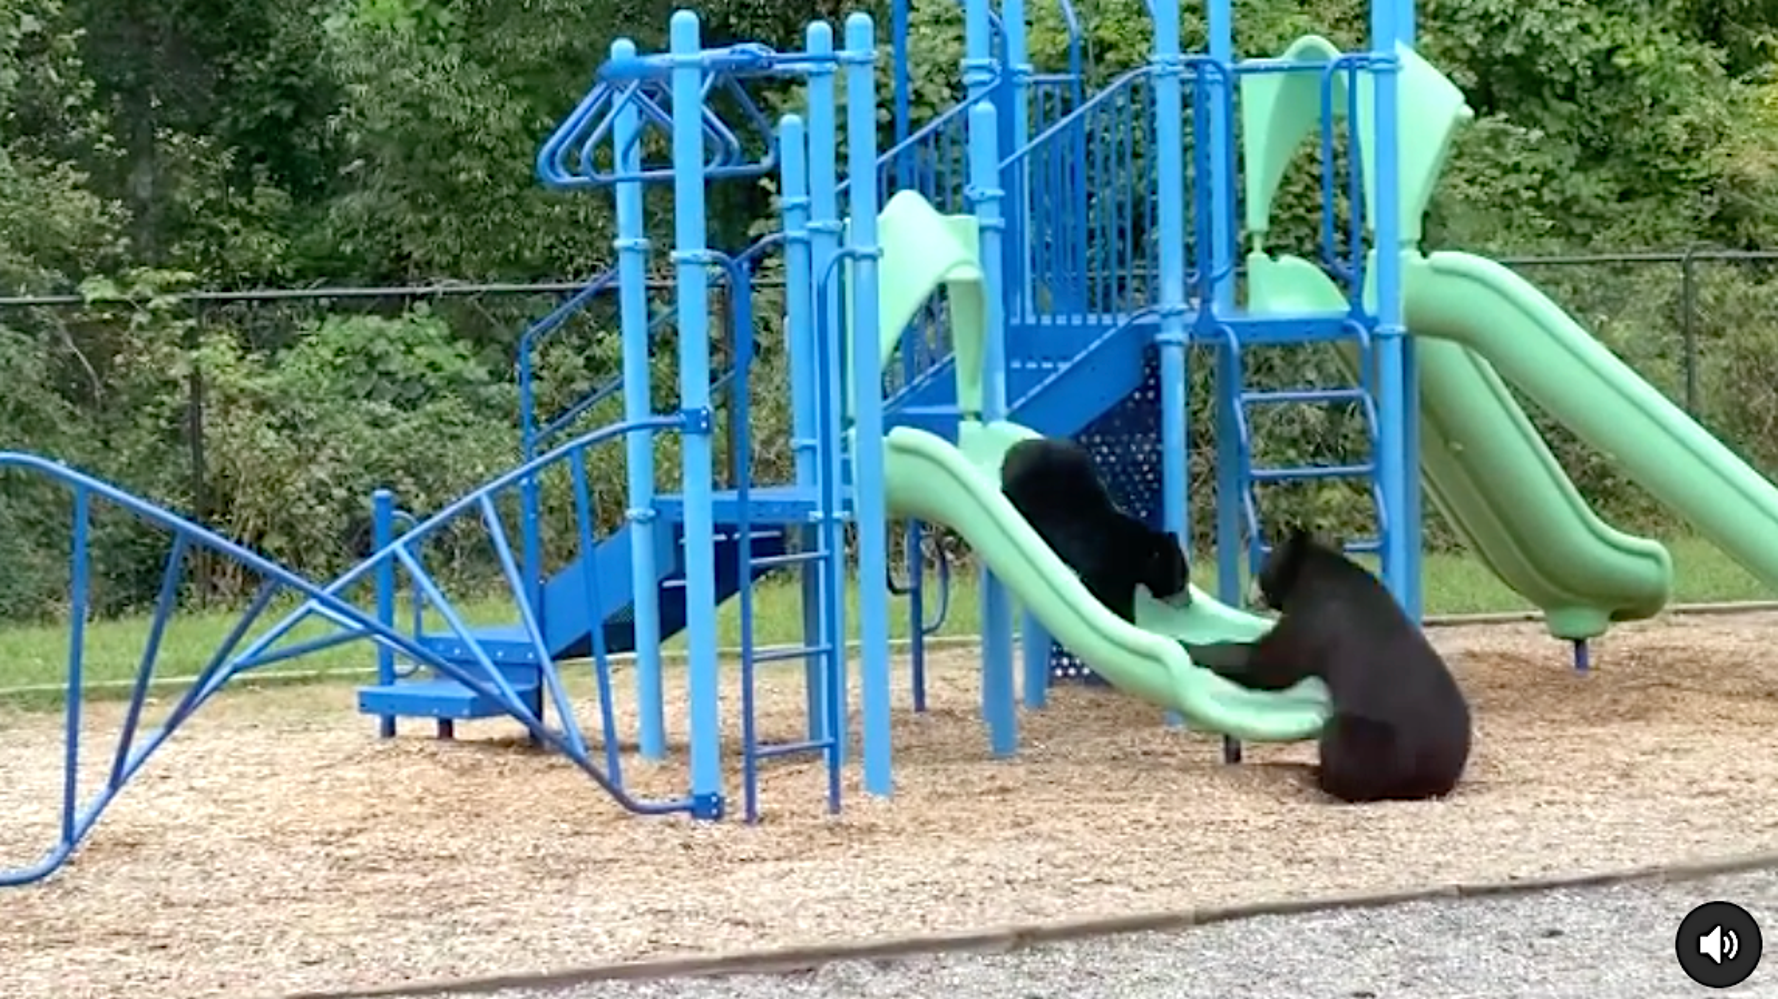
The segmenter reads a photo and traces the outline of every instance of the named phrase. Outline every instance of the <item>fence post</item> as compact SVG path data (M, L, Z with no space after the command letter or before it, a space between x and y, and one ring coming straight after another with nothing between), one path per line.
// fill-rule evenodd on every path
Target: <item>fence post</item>
M1684 373L1684 407L1688 415L1696 419L1699 414L1699 361L1696 326L1697 308L1696 260L1698 248L1694 246L1687 249L1681 261L1681 324Z
M193 516L200 523L214 528L208 485L205 431L205 387L200 357L206 311L203 298L194 297L192 301L193 321L185 336L184 349L188 352L189 369L187 384L186 430L188 447L191 501ZM193 578L199 608L207 607L212 588L212 554L201 547L194 554Z

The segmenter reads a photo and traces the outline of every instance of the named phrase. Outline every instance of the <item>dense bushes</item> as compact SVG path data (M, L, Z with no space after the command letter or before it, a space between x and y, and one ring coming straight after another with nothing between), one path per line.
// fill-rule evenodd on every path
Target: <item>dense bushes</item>
M7 330L0 337L0 374L21 390L7 394L0 416L51 452L215 525L221 531L309 575L329 577L363 554L368 538L369 495L377 487L393 488L406 509L429 513L517 462L516 394L509 369L478 360L437 311L423 303L388 315L333 315L300 324L286 346L274 352L246 351L237 332L208 325L196 346L179 346L183 324L157 325L155 309L127 313L148 318L124 325L104 390L87 404L118 417L94 420L56 391L56 351L39 349L49 339ZM1696 399L1699 419L1760 469L1778 472L1778 290L1761 265L1704 262L1695 272ZM1688 360L1680 332L1683 287L1677 265L1526 266L1525 271L1671 398L1686 401ZM0 561L13 569L0 576L0 615L17 618L54 608L65 592L66 499L52 491L29 489L14 475L0 498ZM1257 426L1262 464L1337 461L1363 452L1362 423L1327 406L1284 410ZM1566 468L1609 520L1634 529L1671 533L1681 526L1625 480L1610 458L1584 447L1533 409ZM762 319L752 398L755 471L760 479L788 476L790 459L784 355L771 323ZM165 542L102 518L106 607L118 609L153 598ZM1341 485L1266 488L1267 516L1305 516L1356 537L1370 529L1371 502L1363 490ZM1193 479L1199 543L1209 544L1214 493L1213 357L1204 351L1192 357ZM558 411L615 370L616 357L566 343L547 353L540 400L544 415ZM1334 384L1342 378L1330 354L1296 349L1254 353L1248 375L1254 385ZM472 529L429 550L435 568L461 581L487 580L494 567L485 540ZM614 525L624 505L622 445L613 444L594 454L592 488L601 522ZM568 539L574 531L571 495L558 475L545 488L546 537ZM194 481L188 408L192 365L202 369L202 479ZM677 441L664 436L657 447L658 484L677 489ZM660 404L668 405L674 376L669 338L656 353ZM574 426L585 430L621 418L614 398L584 415ZM243 581L218 569L214 597L238 597ZM1428 533L1433 544L1449 544L1450 537L1435 522ZM614 338L608 334L582 338L607 348Z

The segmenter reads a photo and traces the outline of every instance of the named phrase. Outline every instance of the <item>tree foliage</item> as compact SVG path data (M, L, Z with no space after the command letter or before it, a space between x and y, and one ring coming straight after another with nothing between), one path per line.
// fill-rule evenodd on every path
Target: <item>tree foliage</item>
M416 509L431 509L516 459L512 358L519 330L537 308L388 304L268 324L238 310L203 311L175 294L193 288L575 279L611 264L613 224L608 197L545 191L531 174L537 143L577 100L616 36L658 49L672 5L644 0L599 4L548 0L0 0L0 291L83 295L79 308L10 307L0 313L0 446L38 451L90 468L316 574L337 570L361 546L368 491L388 484ZM1778 238L1778 83L1772 57L1778 6L1753 0L1620 4L1575 0L1426 0L1419 47L1464 89L1477 117L1462 133L1430 215L1429 242L1499 255L1699 247L1770 248ZM1774 285L1757 269L1715 267L1693 288L1706 422L1768 469L1778 468L1778 410L1770 400ZM1664 388L1680 390L1677 275L1643 269L1588 276L1550 270L1533 276ZM0 494L0 565L0 617L53 608L62 549L51 497L10 486ZM1269 55L1307 31L1362 45L1368 14L1357 0L1238 0L1239 48ZM924 120L959 99L963 20L956 0L918 0L913 9L914 120ZM1149 59L1147 0L1077 0L1089 89ZM722 0L699 8L711 43L751 38L793 48L809 16L838 17L851 7ZM540 354L544 400L559 408L616 371L612 326L606 317ZM762 356L755 437L768 472L785 465L783 359L769 300L755 307ZM712 187L711 243L735 249L771 223L771 181ZM1280 195L1277 241L1312 249L1320 206L1314 171L1304 166ZM1652 519L1603 459L1563 442L1563 458L1612 515ZM1271 425L1262 444L1275 457L1301 457L1352 430L1322 413ZM108 549L120 607L154 590L153 553L121 536ZM1062 68L1072 52L1061 5L1030 4L1032 62ZM1262 377L1299 380L1332 373L1326 361L1300 351L1267 363ZM1356 522L1359 506L1324 494L1289 502L1336 522ZM621 462L601 465L601 494L621 495ZM1203 46L1201 13L1186 10L1186 46ZM782 85L764 94L768 107L792 107L798 94ZM649 201L651 227L670 221L658 196ZM887 130L889 68L878 71ZM1211 396L1199 363L1197 406Z

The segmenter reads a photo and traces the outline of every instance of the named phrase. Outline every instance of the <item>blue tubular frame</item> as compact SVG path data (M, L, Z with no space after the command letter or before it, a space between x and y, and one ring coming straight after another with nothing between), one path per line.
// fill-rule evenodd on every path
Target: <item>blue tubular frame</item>
M638 750L643 759L657 761L666 757L663 669L660 651L659 568L656 563L658 525L654 505L655 464L652 441L636 439L626 442L627 494L625 516L631 532L631 582L635 685L638 708ZM623 176L614 186L617 232L614 242L620 278L620 329L623 343L622 380L625 420L639 420L653 412L647 284L650 244L646 233L640 171L639 121L634 111L621 110L616 121L617 170ZM613 60L635 56L635 45L627 39L618 39L609 49ZM594 633L603 635L603 620L592 621ZM583 560L591 571L591 551L583 551Z
M1374 223L1376 300L1377 405L1382 417L1377 439L1378 485L1382 495L1380 536L1383 578L1397 599L1411 613L1418 617L1415 594L1419 580L1417 549L1409 549L1410 532L1402 530L1399 513L1408 509L1408 481L1418 476L1417 462L1409 466L1405 427L1418 416L1409 406L1404 350L1407 339L1402 306L1399 183L1400 152L1397 38L1394 0L1386 0L1372 5L1372 57L1369 68L1373 78L1375 109L1374 189L1382 193L1371 212ZM1362 300L1363 286L1361 277L1353 296Z
M1420 386L1416 339L1404 335L1399 346L1401 377L1399 411L1402 424L1399 437L1401 480L1395 506L1392 510L1400 575L1393 588L1408 614L1415 620L1424 619L1423 568L1423 485L1420 474ZM1417 39L1415 0L1380 0L1392 13L1390 29L1372 42L1372 47L1395 57L1400 46L1415 46ZM1399 151L1399 58L1389 73L1389 99L1378 88L1379 122L1386 122ZM1389 193L1385 200L1400 204L1394 195L1399 184L1399 156L1390 156L1388 172L1379 171L1376 191ZM1403 250L1409 249L1400 238L1401 219L1396 218L1397 237L1387 244L1379 237L1379 249L1387 250L1392 262L1399 262ZM1397 306L1401 302L1398 263L1389 265L1397 269ZM1379 264L1379 289L1383 272Z
M1187 270L1193 265L1187 254L1186 224L1182 78L1187 69L1181 52L1179 4L1165 4L1165 13L1154 16L1153 73L1157 185L1159 296L1159 330L1155 337L1160 363L1160 430L1162 453L1162 516L1164 529L1184 537L1189 523L1185 506L1186 488L1188 307L1186 293ZM1166 718L1170 724L1183 724L1182 717L1170 711ZM1202 108L1202 100L1193 100L1194 112ZM1202 252L1202 240L1194 240Z
M524 591L519 568L495 509L494 499L564 461L574 466L578 495L586 497L583 452L622 436L652 434L681 428L681 417L665 416L612 425L582 436L501 475L408 530L333 582L321 586L211 531L89 475L36 455L0 451L0 469L19 468L66 487L72 495L71 619L66 698L65 766L74 774L81 752L85 628L91 593L90 542L95 499L173 535L155 610L104 786L83 803L72 777L64 780L58 841L37 864L0 872L0 887L40 881L63 865L125 785L181 725L234 676L314 652L364 640L430 670L501 704L538 742L566 755L626 810L646 815L698 811L698 800L643 801L623 790L622 775L593 761L552 667L543 670L543 685L556 703L561 729L544 725L536 698L525 695L483 654L474 666L459 665L392 623L392 580L397 566L457 635L479 650L452 601L427 571L420 553L422 545L468 512L483 522L515 599ZM258 593L157 730L144 735L139 729L167 623L177 611L176 600L184 556L199 549L232 561L263 580ZM242 642L277 597L287 591L303 595L303 602L252 642ZM336 630L317 638L281 645L294 628L314 617L334 623ZM368 613L347 600L347 594L367 583L376 591L375 607ZM608 714L602 720L607 746L621 742ZM583 531L591 531L590 507L581 507ZM609 663L600 658L595 668L608 674Z
M843 567L843 550L826 547L821 529L802 529L803 550L777 559L777 564L800 564L804 591L805 645L763 653L754 648L751 583L748 577L751 525L748 510L751 487L749 449L743 449L737 472L740 546L742 579L741 599L744 814L749 823L759 819L759 764L768 758L812 751L821 751L827 770L827 799L830 812L839 812L841 795L839 741L833 734L842 730L834 714L835 668L844 644L824 632L819 612L827 578L838 579ZM798 384L811 377L819 350L810 313L811 282L808 267L807 139L801 117L785 114L779 125L782 177L780 207L784 217L784 238L787 272L786 332L793 358L801 357L804 373ZM756 667L764 662L801 658L805 664L808 734L804 741L770 746L759 745L755 715ZM818 441L810 441L809 463L827 458ZM820 400L811 395L796 401L799 412ZM807 414L811 427L823 416L817 405Z
M817 402L822 381L814 330L807 131L802 117L788 114L779 123L782 171L780 201L785 246L786 337L789 355L792 404L792 445L798 489L814 489L824 476L824 448ZM809 655L804 662L808 741L825 740L829 731L828 693L830 653ZM829 645L823 630L823 574L833 567L806 564L799 572L800 599L804 645L820 649ZM798 543L805 552L822 552L826 548L820 524L801 528Z
M814 348L813 379L819 461L818 535L820 549L834 554L823 565L817 611L822 645L834 647L834 664L824 682L830 726L823 735L845 733L848 727L847 700L849 670L845 648L847 617L845 594L844 520L847 494L842 485L848 480L843 449L845 397L843 349L837 338L841 302L839 285L823 276L835 274L840 259L840 233L837 154L838 139L836 69L836 64L813 67L808 74L808 151L811 331ZM805 30L806 51L831 61L835 53L832 27L824 22L813 22ZM842 766L850 754L846 738L837 738L834 751Z
M1240 397L1245 379L1239 340L1230 328L1215 323L1215 317L1232 315L1236 309L1233 266L1238 254L1239 235L1235 222L1235 183L1236 156L1228 107L1232 107L1236 80L1223 80L1225 101L1219 101L1211 124L1210 149L1220 168L1212 171L1210 199L1214 233L1218 233L1211 244L1212 278L1209 290L1209 316L1200 318L1202 326L1227 332L1215 340L1215 404L1216 496L1215 522L1218 598L1230 606L1241 606L1244 595L1241 575L1243 510L1253 507L1245 473L1250 464L1245 451L1248 438ZM1209 56L1225 65L1235 65L1233 0L1206 0ZM1237 762L1242 754L1237 740L1223 739L1224 762ZM1225 251L1233 251L1226 263L1230 272L1227 278L1220 277ZM1186 510L1187 544L1190 540L1191 510Z
M854 12L845 21L845 49L838 57L847 74L847 129L850 219L849 234L852 363L854 500L860 580L885 582L885 586L860 585L861 701L863 784L866 793L883 796L892 794L891 704L889 647L890 635L886 586L889 575L884 460L883 376L880 352L877 223L878 210L874 23L868 14Z
M684 431L682 446L682 486L685 502L683 552L687 613L690 754L692 793L701 817L718 818L724 810L721 753L720 669L717 654L715 567L715 528L712 503L713 461L707 302L709 257L705 245L705 177L702 168L700 123L685 113L674 116L675 265L679 338L679 392ZM682 9L672 16L669 29L675 109L701 107L705 74L696 60L701 51L699 21L694 13Z
M978 217L986 291L986 342L984 351L983 412L978 416L985 424L1006 419L1006 364L1003 257L1001 242L1003 237L1002 201L1006 193L999 187L998 114L992 103L979 103L970 110L970 138L972 174L971 199ZM1004 585L984 566L979 571L982 581L983 656L982 709L990 735L990 749L995 755L1006 756L1017 751L1018 735L1012 656L1011 598Z

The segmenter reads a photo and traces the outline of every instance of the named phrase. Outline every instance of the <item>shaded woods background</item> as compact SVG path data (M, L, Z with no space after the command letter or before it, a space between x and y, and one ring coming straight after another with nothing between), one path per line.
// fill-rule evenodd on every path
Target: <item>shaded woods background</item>
M610 260L609 199L543 192L530 173L535 144L574 102L615 34L658 45L669 5L530 0L0 0L0 292L0 446L52 454L194 516L304 572L325 577L366 549L370 490L394 487L406 508L426 513L517 461L515 357L519 332ZM1778 7L1746 0L1697 0L1636 7L1551 0L1431 0L1423 5L1422 50L1464 87L1479 117L1464 133L1432 211L1430 243L1508 258L1634 366L1762 470L1778 473L1778 252L1778 132L1778 91L1768 46ZM54 612L66 589L66 508L51 491L7 475L0 499L0 619ZM541 413L560 412L617 371L616 325L609 303L590 308L537 354ZM1337 0L1246 0L1238 5L1242 50L1269 53L1307 30L1360 43L1364 6ZM759 299L752 436L761 478L786 470L784 361L769 270ZM924 0L916 9L917 119L955 101L961 29L953 0ZM1351 415L1324 408L1279 412L1257 430L1265 462L1350 456L1363 438ZM152 600L165 541L105 520L97 554L107 612ZM1539 418L1582 488L1614 523L1660 534L1680 531L1605 462ZM1145 58L1147 25L1139 0L1081 2L1094 80L1103 81ZM747 38L794 46L803 20L843 8L724 0L700 7L714 41ZM771 217L769 182L713 187L711 244L739 248ZM1273 489L1268 513L1290 511L1359 534L1371 515L1361 494L1327 486ZM1264 385L1336 379L1331 358L1300 349L1251 357L1249 379ZM1315 231L1314 170L1304 169L1284 199L1277 248L1308 250ZM1054 9L1037 2L1032 46L1039 65L1060 63L1064 41ZM621 447L594 463L602 516L622 510ZM1194 363L1194 434L1208 444L1208 364ZM452 572L470 579L490 569L484 546L465 545ZM218 567L201 596L232 600L240 582ZM574 421L582 429L614 419L615 397ZM197 288L325 288L335 290L196 294ZM671 385L671 349L662 349L658 385ZM1201 504L1213 503L1210 476L1195 473ZM783 107L798 100L787 88L767 96Z

